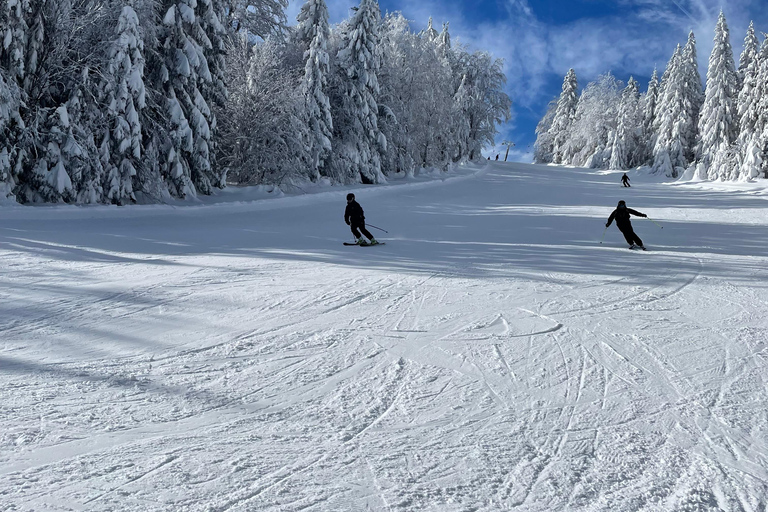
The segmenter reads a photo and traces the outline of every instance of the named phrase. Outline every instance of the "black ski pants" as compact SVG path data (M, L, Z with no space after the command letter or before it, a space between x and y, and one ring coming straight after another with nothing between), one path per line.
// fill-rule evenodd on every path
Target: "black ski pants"
M630 187L630 184L626 181L621 182L624 184L624 187Z
M619 229L622 233L627 241L630 245L634 245L643 246L643 242L639 237L633 230L631 224L626 225L617 225Z
M366 229L364 221L352 221L350 225L352 233L356 239L361 238L361 232L365 236L370 240L374 240L374 236Z

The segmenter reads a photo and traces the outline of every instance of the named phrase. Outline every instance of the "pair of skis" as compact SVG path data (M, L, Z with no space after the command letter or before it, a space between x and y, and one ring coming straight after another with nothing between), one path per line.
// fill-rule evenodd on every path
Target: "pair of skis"
M358 243L344 242L343 245L348 246L359 246L363 247L381 245L385 245L385 242L378 242L377 244L365 243Z

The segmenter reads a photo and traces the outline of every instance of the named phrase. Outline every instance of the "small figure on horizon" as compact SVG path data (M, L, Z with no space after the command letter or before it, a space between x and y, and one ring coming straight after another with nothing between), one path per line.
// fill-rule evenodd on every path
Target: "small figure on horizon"
M497 154L495 158L496 161L500 160L499 159L499 154Z
M624 236L626 240L630 245L629 249L634 249L638 247L644 250L646 249L642 241L634 231L630 219L630 215L646 218L646 214L637 211L626 207L625 200L620 200L616 208L610 216L606 224L607 229L615 218L618 228Z
M366 229L364 212L360 204L356 202L354 193L350 193L346 195L347 203L344 219L347 225L349 225L358 245L375 245L379 243L370 232ZM366 241L361 235L361 233L371 241Z
M621 179L622 183L623 183L624 187L628 187L632 186L629 184L630 179L626 173L624 173Z

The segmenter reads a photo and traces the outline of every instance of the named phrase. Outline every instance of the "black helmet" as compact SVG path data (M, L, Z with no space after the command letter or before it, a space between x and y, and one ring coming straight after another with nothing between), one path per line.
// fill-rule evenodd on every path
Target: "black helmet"
M626 204L624 200L621 200L619 201L617 206L620 207L626 207Z
M348 193L346 197L347 201L353 200L355 199L355 195L352 193Z

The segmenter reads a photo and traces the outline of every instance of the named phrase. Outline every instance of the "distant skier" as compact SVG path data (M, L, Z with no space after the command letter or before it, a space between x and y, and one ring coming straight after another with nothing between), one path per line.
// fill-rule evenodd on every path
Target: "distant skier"
M496 161L500 160L499 159L499 154L497 154L495 158Z
M618 202L617 207L610 216L606 224L606 228L608 228L615 218L618 229L622 232L631 249L638 247L645 250L645 248L642 241L634 231L630 221L630 215L633 215L646 218L646 214L637 211L626 207L626 202L622 200Z
M624 187L628 187L632 186L629 184L630 179L626 173L624 173L621 179L622 183L623 183Z
M347 225L349 225L358 245L367 245L365 244L375 245L379 243L369 231L365 228L365 218L363 208L356 202L354 193L349 193L347 196L347 204L344 217ZM361 232L371 241L367 242L361 235Z

